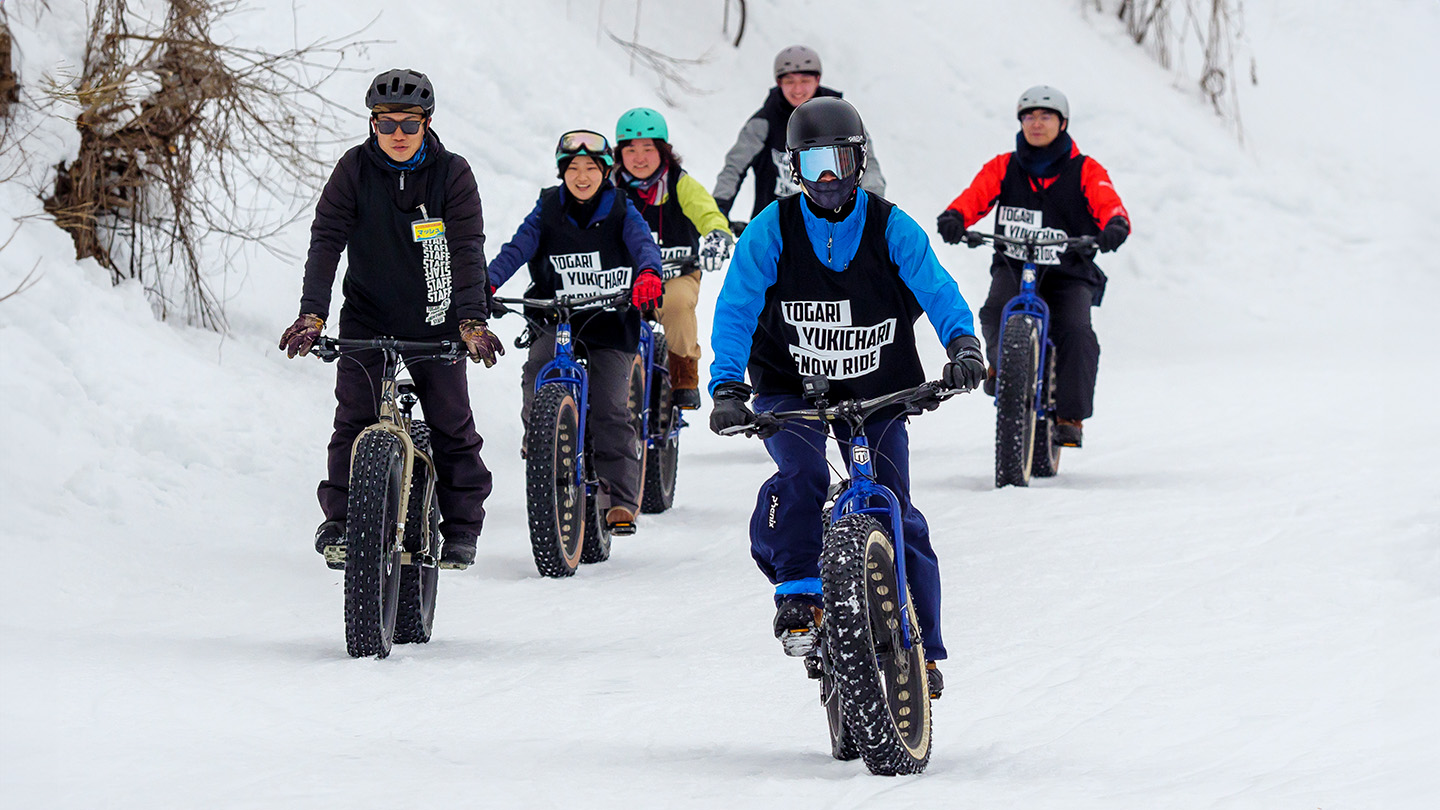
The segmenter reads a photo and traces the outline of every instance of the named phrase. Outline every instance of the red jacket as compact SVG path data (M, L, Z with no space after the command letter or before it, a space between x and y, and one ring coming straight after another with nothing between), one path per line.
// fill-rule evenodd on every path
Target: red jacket
M967 189L951 202L948 208L958 211L964 218L965 227L970 228L990 211L1000 199L1003 180L1014 156L1012 152L999 155L984 165ZM1130 218L1113 186L1108 173L1097 161L1080 153L1078 145L1073 145L1069 159L1082 159L1081 187L1091 215L1098 229L1103 229L1113 216L1122 216L1129 222ZM1057 178L1041 178L1029 177L1032 190L1039 191L1049 187Z

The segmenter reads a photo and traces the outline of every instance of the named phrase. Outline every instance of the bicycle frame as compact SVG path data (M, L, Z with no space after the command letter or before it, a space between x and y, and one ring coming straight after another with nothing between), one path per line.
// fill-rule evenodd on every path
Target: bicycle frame
M1043 380L1050 348L1048 339L1049 313L1048 304L1038 295L1038 269L1031 249L1021 271L1021 291L1006 304L1002 311L1000 322L1002 333L1005 325L1013 314L1019 313L1038 321L1039 331L1039 360L1036 372L1037 383L1035 387L1034 406L1036 413L1042 413L1045 394ZM1003 351L997 358L997 374L1003 361Z
M897 585L897 604L905 604L908 597L908 584L905 567L903 522L898 497L887 487L878 483L874 470L873 454L864 431L863 422L853 426L848 456L849 481L837 496L831 511L832 524L843 515L855 513L877 516L883 513L888 514L892 540L896 551ZM905 649L912 648L912 635L908 611L900 611L902 632ZM884 500L884 506L870 506L872 500L877 497Z

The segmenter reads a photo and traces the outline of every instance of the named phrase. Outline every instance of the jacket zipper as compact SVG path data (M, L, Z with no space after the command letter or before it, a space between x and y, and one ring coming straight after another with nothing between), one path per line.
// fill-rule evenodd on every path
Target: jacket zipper
M405 178L408 172L403 170L400 172L399 185L399 189L403 191L405 187Z

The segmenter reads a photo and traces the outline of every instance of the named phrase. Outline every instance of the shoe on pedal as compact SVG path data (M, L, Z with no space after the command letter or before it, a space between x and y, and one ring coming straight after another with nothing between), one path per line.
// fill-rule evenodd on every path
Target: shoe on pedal
M345 521L341 520L323 522L318 528L315 537L315 545L316 551L324 556L328 567L339 571L345 567L346 552L345 545Z
M944 687L944 679L935 661L926 661L926 673L930 699L933 700L939 699L942 695Z
M622 506L612 506L606 514L607 525L612 535L623 536L633 535L636 530L635 511Z
M442 569L463 570L473 564L476 554L476 537L456 537L447 539L443 542L439 564Z
M823 609L811 599L800 597L782 597L777 604L777 610L773 624L774 634L781 642L786 654L793 657L805 657L814 652L819 640L819 629L823 620Z
M696 410L700 408L702 403L698 389L692 388L674 390L672 397L673 403L682 410Z
M1057 419L1054 437L1055 441L1063 447L1078 448L1082 447L1082 420Z

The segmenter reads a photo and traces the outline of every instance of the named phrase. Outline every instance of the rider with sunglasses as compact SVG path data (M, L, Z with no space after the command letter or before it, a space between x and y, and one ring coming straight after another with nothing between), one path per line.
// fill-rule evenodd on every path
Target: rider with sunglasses
M643 453L640 414L630 408L629 373L640 342L640 310L656 309L662 300L661 254L643 217L609 181L615 155L604 135L588 130L574 130L561 135L553 155L562 185L546 188L509 242L502 247L489 269L493 291L528 263L530 282L525 297L551 298L559 294L629 293L635 308L594 310L578 313L571 322L576 351L587 359L589 386L589 432L593 437L596 472L608 501L607 522L617 535L633 532L639 508ZM555 329L547 328L534 335L522 373L522 421L528 426L536 375L555 355ZM530 313L543 321L543 312Z
M476 180L465 159L446 150L429 126L435 107L433 86L425 74L398 68L378 75L368 86L365 105L371 110L370 138L341 157L321 195L312 226L299 317L282 335L279 346L291 357L308 354L329 316L333 283L342 251L348 257L338 329L341 338L367 339L382 336L421 341L463 339L473 361L492 366L504 349L487 327L483 218ZM443 539L441 565L457 569L473 563L492 476L479 456L483 441L476 431L463 364L418 363L409 368L431 431ZM316 533L316 551L343 550L351 449L358 432L377 420L381 352L350 354L336 364L336 411L328 455L328 474L317 490L325 521Z
M754 422L749 402L753 390L756 411L811 408L801 396L803 377L822 374L830 379L830 400L878 397L920 384L926 377L916 349L916 320L925 312L950 357L941 374L948 386L968 390L980 384L985 369L970 310L949 273L940 265L921 226L893 204L858 187L866 169L865 133L858 111L840 98L822 97L802 104L788 121L786 139L792 180L803 193L771 203L750 223L737 242L713 318L710 391L714 402L709 426L716 432ZM764 443L779 469L761 488L750 526L751 554L775 588L776 614L773 629L789 655L806 655L813 646L822 619L819 562L822 545L821 511L829 482L823 431L791 429L769 434ZM865 425L878 459L877 479L897 495L903 515L906 569L929 662L931 695L938 698L942 683L933 661L947 657L940 629L940 574L925 519L909 500L909 441L903 415L882 411Z

